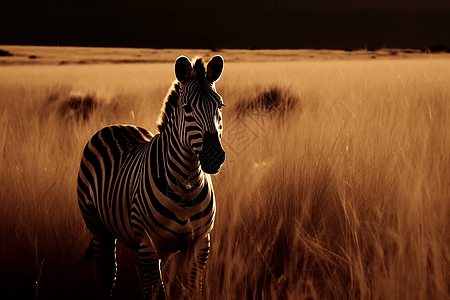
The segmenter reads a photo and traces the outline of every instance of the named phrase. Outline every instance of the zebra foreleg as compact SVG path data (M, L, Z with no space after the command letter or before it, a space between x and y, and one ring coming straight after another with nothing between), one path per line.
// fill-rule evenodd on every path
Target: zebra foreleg
M108 236L94 235L93 239L94 247L94 257L96 261L97 267L97 276L101 287L102 293L104 299L110 299L112 295L112 291L114 286L117 273L116 256L116 238L110 235Z
M164 285L162 280L160 264L161 261L158 257L155 251L152 246L146 245L141 244L139 251L139 256L141 267L143 273L144 279L144 299L149 300L157 299L160 300L165 299L165 292Z
M192 249L190 253L187 253L187 257L190 258L190 265L188 269L188 277L186 278L187 292L186 299L195 299L202 296L202 290L203 272L208 258L210 247L210 236L209 234L203 239L198 241Z

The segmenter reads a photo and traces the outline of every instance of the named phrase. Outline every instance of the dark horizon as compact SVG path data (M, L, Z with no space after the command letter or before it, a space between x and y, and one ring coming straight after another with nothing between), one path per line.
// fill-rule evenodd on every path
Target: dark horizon
M399 1L389 6L389 1L383 1L376 4L361 4L354 0L348 0L338 4L331 0L322 0L326 5L319 10L317 4L302 4L288 0L266 0L257 5L247 2L238 3L234 0L227 0L213 5L203 0L195 7L186 2L176 1L165 3L154 3L135 0L124 3L116 0L108 1L104 0L69 2L64 3L53 0L47 0L41 3L20 0L0 3L0 9L3 15L0 19L0 44L21 45L107 47L152 48L267 49L356 49L405 48L422 49L440 45L450 48L450 4L430 1L425 4L416 0L406 5L406 1ZM397 10L403 6L403 11Z

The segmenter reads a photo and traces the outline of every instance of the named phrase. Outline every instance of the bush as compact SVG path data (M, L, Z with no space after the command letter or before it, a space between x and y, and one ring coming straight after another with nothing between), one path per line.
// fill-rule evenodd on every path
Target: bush
M249 100L241 100L237 105L236 110L238 115L264 114L270 116L284 116L300 105L300 99L289 87L283 87L279 85L266 87L255 96Z

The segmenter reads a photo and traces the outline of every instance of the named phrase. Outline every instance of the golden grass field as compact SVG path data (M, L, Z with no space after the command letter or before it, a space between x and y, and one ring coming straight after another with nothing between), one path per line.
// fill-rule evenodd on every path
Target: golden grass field
M294 61L281 53L274 63L268 55L264 61L227 59L228 52L224 50L225 70L216 86L226 105L223 110L224 128L223 144L228 158L221 172L213 178L217 199L217 217L212 236L212 247L204 278L204 299L450 299L450 118L450 59L446 56L430 56L342 60L339 55L325 59L307 59ZM50 64L0 66L0 299L97 299L101 295L96 281L94 261L83 266L79 264L90 241L90 235L83 223L76 199L76 178L82 150L89 138L103 126L116 123L130 123L154 131L164 96L174 79L173 63L182 50L154 50L169 60L150 64ZM118 245L118 275L113 299L142 299L138 254ZM162 265L168 299L179 299L181 275L176 254ZM73 105L76 99L92 99L92 109L82 112ZM217 53L203 51L206 59ZM56 47L54 56L65 56Z

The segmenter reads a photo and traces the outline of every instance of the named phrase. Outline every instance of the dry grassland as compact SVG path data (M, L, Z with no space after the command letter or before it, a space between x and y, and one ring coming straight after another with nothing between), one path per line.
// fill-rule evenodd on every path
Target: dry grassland
M240 63L228 62L225 54L225 72L216 87L225 101L223 142L228 159L220 174L214 177L218 209L216 224L212 236L212 248L205 275L205 299L450 299L450 245L449 241L450 171L450 65L447 59ZM130 123L153 130L165 95L174 77L172 63L151 64L60 66L5 66L0 68L0 280L0 299L94 299L100 296L93 263L78 265L90 241L90 235L83 223L76 201L76 176L82 149L90 136L103 126L115 123ZM118 276L114 299L142 299L137 253L118 246ZM163 265L169 299L179 299L181 276L176 255Z

